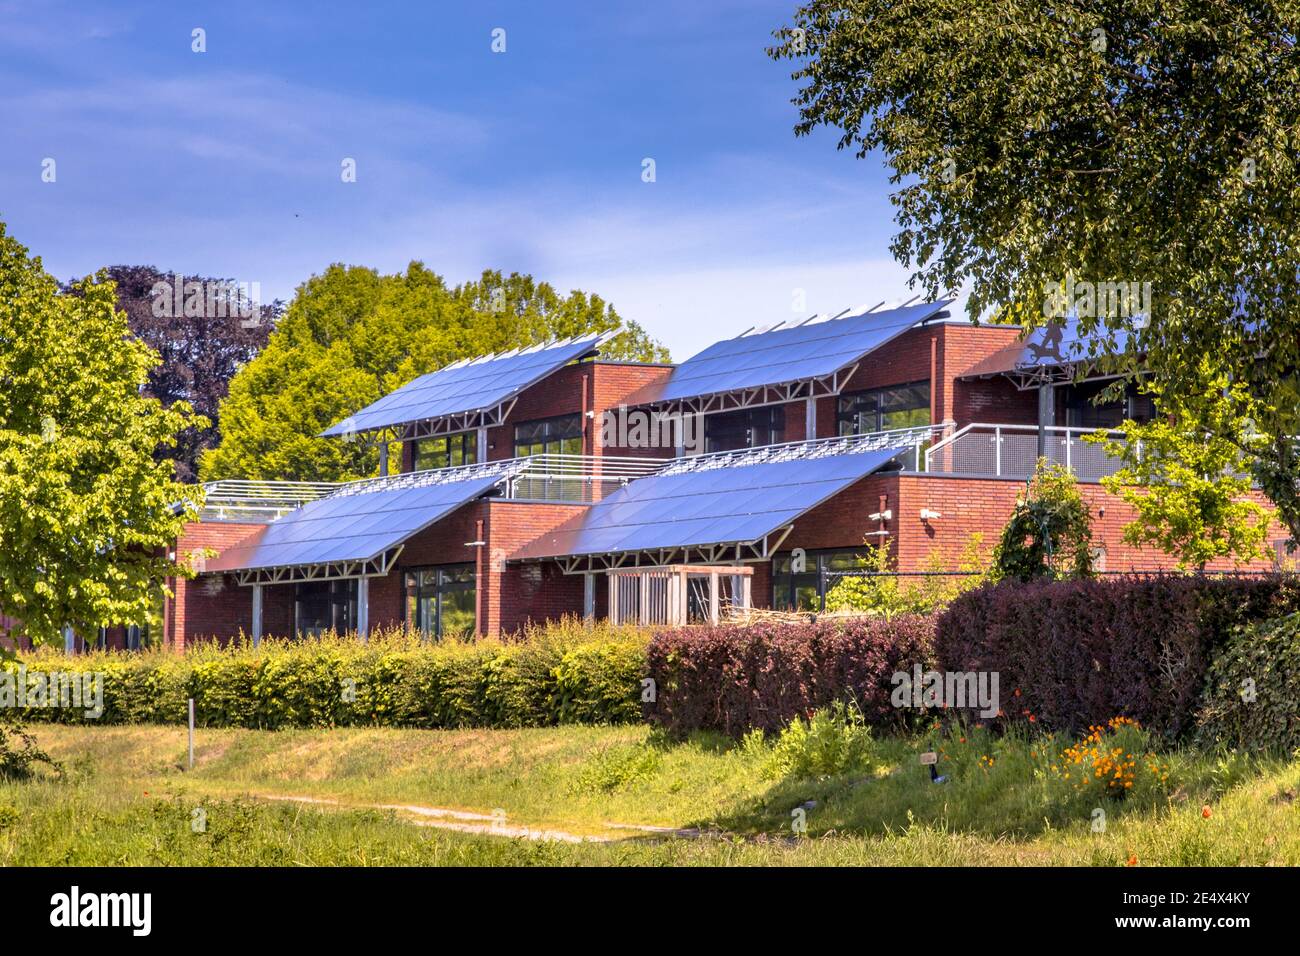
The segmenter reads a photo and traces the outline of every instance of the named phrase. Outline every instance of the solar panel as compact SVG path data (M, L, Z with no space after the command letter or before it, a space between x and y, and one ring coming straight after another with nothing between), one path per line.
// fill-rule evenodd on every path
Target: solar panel
M865 311L842 317L747 335L718 342L678 366L666 382L636 398L637 403L661 402L828 376L844 368L924 320L936 317L952 300L924 303L878 312Z
M459 362L417 378L321 433L325 437L365 432L392 426L492 408L508 400L569 362L595 351L606 335L590 335L549 346Z
M975 377L1017 371L1068 365L1075 362L1096 360L1107 355L1122 355L1129 346L1130 336L1124 329L1112 330L1097 328L1091 333L1084 333L1075 317L1059 322L1055 322L1033 329L1024 340L1007 346L972 367L963 377Z
M516 559L570 556L754 542L792 522L795 518L883 466L906 449L899 446L858 453L755 464L652 476L636 480L596 504L569 523L511 555Z
M416 486L399 478L362 483L309 503L268 525L206 563L206 572L233 571L374 559L492 487L502 476L500 471L467 468L472 477Z

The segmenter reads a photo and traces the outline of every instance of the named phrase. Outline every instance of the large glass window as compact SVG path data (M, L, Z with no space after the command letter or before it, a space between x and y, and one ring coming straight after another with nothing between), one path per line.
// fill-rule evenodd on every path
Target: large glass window
M773 608L779 610L800 610L815 611L820 609L823 596L823 571L830 572L862 569L871 566L868 558L863 551L836 550L807 552L801 568L795 568L792 556L779 556L773 560ZM830 577L825 583L832 588L837 580Z
M1126 385L1124 397L1099 403L1094 400L1112 383L1107 381L1097 381L1067 385L1063 387L1066 426L1081 428L1117 428L1126 418L1142 423L1149 421L1155 414L1154 405L1149 395L1139 393L1135 384L1131 383Z
M870 433L879 431L930 425L930 382L919 382L905 385L846 394L839 398L837 411L838 431L841 436Z
M544 454L582 455L583 451L582 418L579 413L520 423L515 426L514 457L526 457Z
M778 444L784 441L785 421L785 406L765 406L704 416L705 452L716 452Z
M332 630L340 634L355 630L357 622L357 578L336 580L303 582L296 585L295 604L295 633L300 637L313 637Z
M477 437L475 432L462 432L449 435L420 439L415 442L413 468L417 471L454 467L476 463Z
M407 626L432 639L471 637L475 633L477 594L475 566L471 564L455 564L407 571L405 578Z

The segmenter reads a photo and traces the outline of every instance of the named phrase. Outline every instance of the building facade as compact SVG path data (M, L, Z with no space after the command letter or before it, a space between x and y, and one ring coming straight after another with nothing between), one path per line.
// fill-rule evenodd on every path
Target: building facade
M1065 326L1041 330L1022 342L1018 329L958 321L941 302L859 310L741 333L676 366L607 361L598 335L462 362L415 380L323 433L328 439L400 446L401 472L344 484L222 481L208 485L205 512L176 543L176 557L198 569L195 578L174 580L162 613L162 640L179 650L194 641L405 627L439 637L507 634L564 615L675 622L708 619L727 603L779 608L817 608L836 572L863 566L868 549L885 546L899 571L955 566L977 533L993 544L1041 455L1071 467L1092 510L1098 563L1108 572L1170 567L1169 556L1130 548L1120 535L1132 512L1097 483L1117 465L1081 438L1092 431L1154 414L1134 393L1101 405L1093 400L1103 384L1084 343Z

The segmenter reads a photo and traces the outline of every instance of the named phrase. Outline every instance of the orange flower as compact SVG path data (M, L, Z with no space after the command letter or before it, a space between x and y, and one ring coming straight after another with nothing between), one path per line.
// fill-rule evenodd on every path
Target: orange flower
M1136 854L1131 854L1126 863L1126 866L1130 866L1130 867L1138 865L1138 859Z
M1202 809L1201 814L1204 819L1210 818L1211 814L1211 809L1209 805L1205 805Z

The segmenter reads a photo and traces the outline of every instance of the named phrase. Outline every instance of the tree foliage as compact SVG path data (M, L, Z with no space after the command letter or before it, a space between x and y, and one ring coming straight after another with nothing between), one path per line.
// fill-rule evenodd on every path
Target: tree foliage
M549 285L524 275L485 271L479 279L453 288L421 263L412 262L404 274L383 275L369 268L335 265L301 285L263 351L236 375L221 409L223 429L220 445L202 456L203 479L232 478L342 480L373 475L378 467L377 451L360 443L321 439L318 433L414 378L462 358L590 332L622 330L601 352L611 356L654 361L668 356L635 322L625 321L602 298L575 290L563 298Z
M176 447L159 448L158 457L175 460L178 479L191 482L197 479L199 454L220 441L219 403L226 396L231 377L261 350L284 307L281 301L264 304L238 300L238 286L231 280L163 273L153 266L108 266L104 272L116 284L118 308L125 312L130 330L157 354L161 360L149 370L146 393L168 406L183 400L208 423L189 427L177 437ZM170 292L175 285L182 286L180 300L174 302Z
M183 505L191 488L174 481L172 462L155 460L153 451L199 421L184 401L167 408L141 391L158 356L130 334L123 314L117 311L114 286L103 273L75 284L71 294L60 294L58 282L0 225L0 459L0 613L19 619L27 636L35 643L57 639L66 624L84 630L104 625L146 621L165 577L182 572L165 555L192 509Z
M1101 481L1105 488L1134 507L1138 517L1124 527L1123 540L1137 547L1151 545L1176 556L1181 569L1200 569L1216 558L1229 557L1239 564L1268 556L1269 511L1249 498L1251 479L1243 470L1243 455L1239 444L1220 435L1250 435L1253 425L1239 416L1241 386L1229 387L1225 379L1218 380L1217 401L1204 400L1204 413L1211 415L1211 427L1202 433L1199 424L1189 429L1187 422L1195 421L1172 395L1157 402L1162 414L1144 425L1128 420L1119 427L1125 440L1117 440L1101 433L1088 439L1102 444L1108 454L1122 461L1121 469Z
M826 607L828 611L852 611L878 614L888 619L900 614L931 614L943 609L959 595L983 583L988 566L988 556L982 533L976 532L969 536L957 560L956 568L950 568L938 549L932 550L922 563L921 576L909 578L897 574L897 564L887 547L871 543L866 560L867 575L845 575L827 592Z
M1091 545L1091 517L1073 475L1063 466L1040 458L1033 476L1027 483L1025 497L1017 503L994 551L991 575L993 580L1015 580L1023 582L1043 578L1054 579L1090 577L1093 569Z
M1112 340L1130 374L1142 362L1204 431L1215 421L1212 381L1224 373L1245 387L1237 419L1250 417L1262 442L1242 448L1293 535L1300 538L1300 395L1295 374L1300 367L1300 205L1296 163L1300 150L1300 6L1233 0L1080 0L1046 4L1029 0L810 0L778 34L772 56L794 60L800 135L824 125L840 131L839 147L880 152L892 170L899 229L892 250L931 295L968 287L971 317L999 307L1007 318L1032 326L1044 322L1047 293L1071 275L1089 282L1152 282L1151 314L1137 324L1123 309L1081 310L1082 330ZM1243 435L1218 436L1244 445Z

